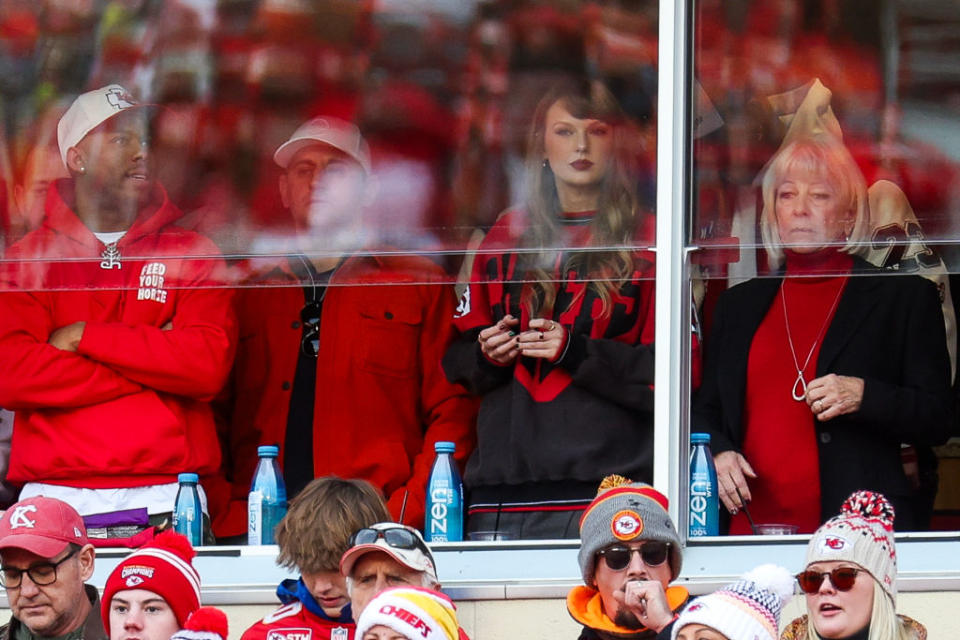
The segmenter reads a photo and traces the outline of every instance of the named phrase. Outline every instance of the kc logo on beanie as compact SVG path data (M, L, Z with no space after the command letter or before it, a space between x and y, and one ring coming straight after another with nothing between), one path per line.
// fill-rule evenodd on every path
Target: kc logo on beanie
M681 543L675 527L667 511L668 501L664 495L646 483L635 483L621 476L611 475L604 479L599 488L597 496L586 509L580 521L581 547L578 558L585 585L592 586L595 568L595 556L598 551L616 543L637 540L655 540L670 543L669 559L672 580L678 575L682 564Z
M185 536L171 531L163 531L150 542L128 556L115 568L106 581L102 600L101 613L105 629L110 632L110 612L111 600L117 592L129 589L142 589L156 593L163 598L172 610L179 625L184 625L188 616L200 607L200 577L192 563L196 553Z

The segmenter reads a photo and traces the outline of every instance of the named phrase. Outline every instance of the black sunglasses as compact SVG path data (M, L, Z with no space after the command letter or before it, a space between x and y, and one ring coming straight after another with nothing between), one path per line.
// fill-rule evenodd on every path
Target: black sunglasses
M23 573L27 573L36 586L47 586L57 581L57 568L77 553L80 549L75 547L64 557L56 562L38 563L24 569L5 567L0 568L0 583L3 587L11 589L18 588L22 582Z
M658 541L650 541L637 548L631 548L619 545L606 548L599 551L595 554L603 558L608 568L614 571L624 570L630 563L633 553L638 553L646 566L657 566L666 562L670 549L670 543Z
M304 329L301 341L301 351L305 356L317 358L319 351L319 329L321 306L317 301L309 301L302 309L300 313L301 321Z
M425 553L430 560L434 560L432 554L422 539L415 533L401 526L383 529L365 528L358 530L351 537L348 544L352 547L363 544L375 544L378 539L382 538L389 547L409 550L418 549Z
M821 572L810 570L803 571L795 576L803 592L809 594L813 594L818 592L825 578L829 575L831 584L839 591L848 591L854 586L857 576L862 570L851 567L839 567L827 572Z

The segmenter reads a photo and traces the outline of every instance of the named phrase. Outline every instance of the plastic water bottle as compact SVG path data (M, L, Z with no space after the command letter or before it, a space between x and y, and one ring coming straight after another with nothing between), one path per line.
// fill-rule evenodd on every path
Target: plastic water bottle
M179 486L172 515L173 527L175 531L186 536L193 546L200 546L202 542L202 527L203 515L198 488L199 476L195 473L179 473L178 478Z
M453 456L456 444L446 441L437 441L435 445L436 457L430 475L427 487L426 506L426 538L428 542L462 541L463 537L463 490L461 477Z
M719 534L719 508L716 471L710 447L710 435L705 433L692 433L691 436L690 477L689 516L689 537L715 536Z
M250 492L248 496L248 545L263 545L274 544L274 529L287 512L287 498L285 484L277 460L279 450L277 446L269 445L258 447L259 460L252 480Z

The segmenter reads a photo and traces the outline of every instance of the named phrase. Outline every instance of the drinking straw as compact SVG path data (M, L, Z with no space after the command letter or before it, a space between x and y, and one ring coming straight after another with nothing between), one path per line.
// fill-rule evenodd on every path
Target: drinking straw
M753 534L757 534L758 532L751 515L746 501L740 492L739 488L736 489L737 494L741 501L742 505L742 509L748 520L751 530Z

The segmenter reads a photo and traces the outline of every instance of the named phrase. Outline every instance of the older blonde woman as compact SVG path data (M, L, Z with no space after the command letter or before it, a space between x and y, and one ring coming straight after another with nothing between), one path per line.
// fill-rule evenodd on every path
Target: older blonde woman
M730 533L749 533L749 524L738 513L747 500L755 521L791 523L807 534L815 530L825 514L835 513L847 495L861 487L883 492L897 508L905 529L914 528L911 486L903 472L900 456L901 443L938 444L948 439L953 424L949 364L939 299L935 286L919 277L894 274L879 276L876 269L852 254L870 225L865 182L849 152L833 138L797 138L777 152L763 176L763 237L772 265L781 269L775 276L754 279L724 292L718 303L706 356L703 383L696 397L692 416L694 430L711 433L722 501L732 515Z

